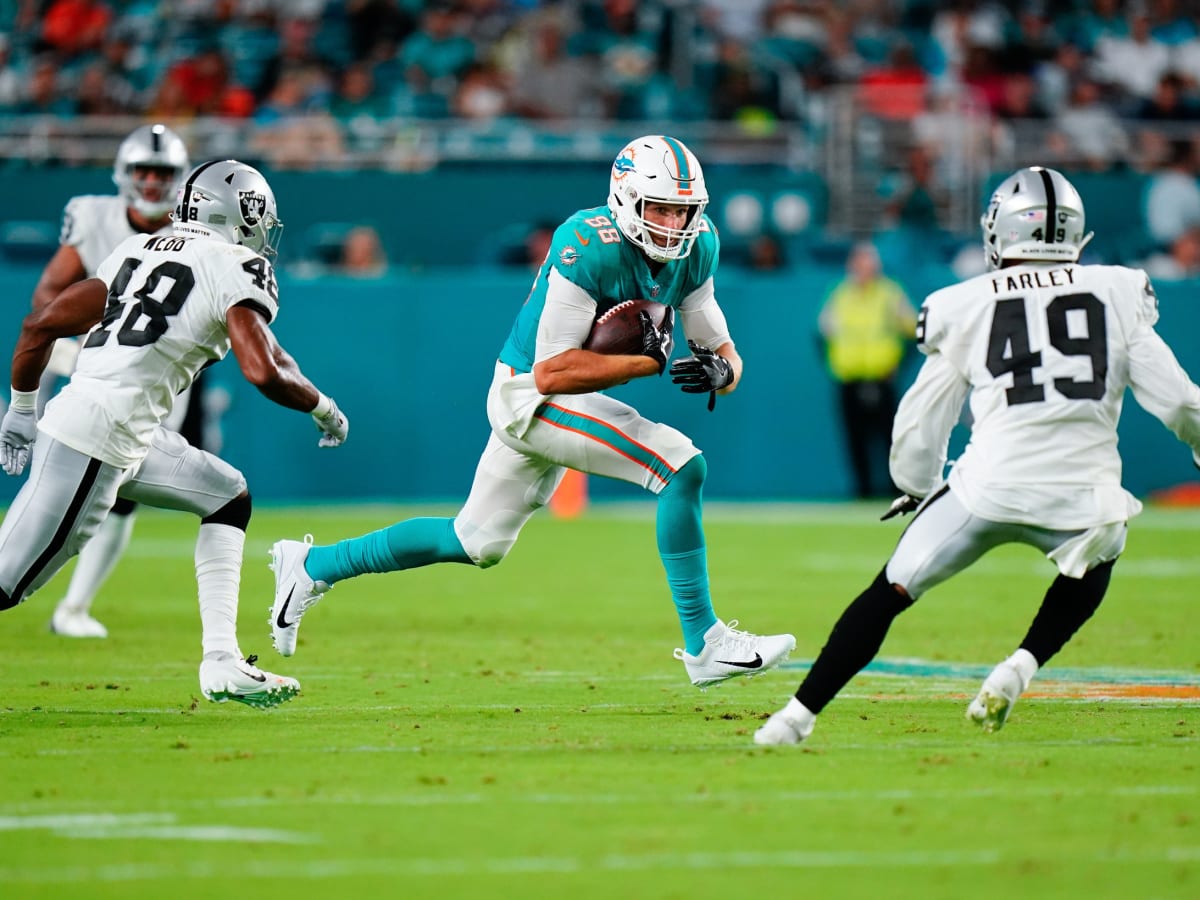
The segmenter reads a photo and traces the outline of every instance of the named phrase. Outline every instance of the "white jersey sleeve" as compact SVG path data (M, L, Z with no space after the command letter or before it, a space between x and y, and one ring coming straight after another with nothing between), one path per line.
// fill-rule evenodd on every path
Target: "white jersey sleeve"
M1140 510L1140 503L1121 488L1121 461L1117 448L1117 425L1126 388L1133 386L1137 396L1196 450L1200 429L1200 395L1153 330L1157 315L1155 298L1144 272L1116 266L1059 265L1040 263L1005 268L931 294L923 307L918 339L926 354L940 353L970 386L971 440L949 475L950 485L971 512L994 521L1012 521L1068 531L1123 521Z
M1136 400L1145 410L1156 417L1192 449L1194 461L1200 466L1200 387L1194 384L1178 362L1173 352L1153 328L1158 319L1157 299L1148 277L1144 277L1141 301L1135 311L1128 340L1129 366L1129 383Z
M951 433L957 421L970 384L942 353L931 352L919 372L916 380L901 400L894 421L889 463L892 480L900 490L914 497L923 498L929 495L943 479Z
M127 204L122 198L116 195L82 195L72 198L66 205L60 237L60 244L73 247L78 253L88 277L94 276L99 266L113 251L117 246L129 237L139 234L129 222ZM168 221L156 234L170 234L172 224Z
M551 268L547 278L547 290L544 308L538 323L535 354L535 363L552 358L568 350L580 348L588 336L596 316L597 302L587 291L562 276L555 268Z
M699 287L683 299L679 307L680 319L686 339L697 343L713 351L732 341L725 316L715 297L714 279L710 277Z
M176 395L190 385L202 367L225 356L230 346L226 318L229 307L243 303L251 304L271 322L278 312L278 292L270 263L247 248L205 238L139 235L123 242L99 267L97 274L110 288L104 319L86 335L75 372L67 386L48 405L39 426L49 435L83 453L123 468L136 464L147 452L151 435L171 409Z

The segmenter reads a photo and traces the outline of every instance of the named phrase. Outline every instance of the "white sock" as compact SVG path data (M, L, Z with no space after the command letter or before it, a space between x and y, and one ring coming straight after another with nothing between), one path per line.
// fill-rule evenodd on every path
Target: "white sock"
M241 658L236 631L240 577L244 551L245 533L242 529L222 524L201 524L195 548L195 561L204 654L219 652L230 652Z
M1022 679L1022 692L1026 689L1039 668L1036 658L1028 651L1022 648L1014 652L1006 661L1014 667Z
M814 728L816 715L796 698L792 697L782 712L784 716L795 728L802 738L807 738Z
M87 614L96 595L113 570L129 543L136 515L115 515L110 512L101 523L96 533L81 550L65 596L58 605L59 610Z

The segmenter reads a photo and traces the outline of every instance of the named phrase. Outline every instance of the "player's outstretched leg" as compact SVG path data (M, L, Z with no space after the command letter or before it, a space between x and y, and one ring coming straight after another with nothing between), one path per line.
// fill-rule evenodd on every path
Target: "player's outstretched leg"
M270 611L270 621L273 643L277 651L284 656L291 656L295 652L300 621L304 613L319 601L330 588L331 584L315 580L308 575L304 565L313 542L312 535L305 535L304 541L280 540L272 546L270 568L275 572L275 590L274 601Z
M108 635L105 626L90 614L93 601L128 546L134 526L136 504L119 499L96 532L80 552L65 595L54 611L50 624L50 631L58 635L77 638L104 638Z
M279 675L261 670L254 665L258 658L254 655L244 659L228 652L214 652L206 654L200 665L199 672L200 687L204 697L215 702L236 701L255 708L265 709L280 705L296 696L301 688L296 679Z
M809 736L816 717L852 678L873 659L878 652L894 619L914 602L907 593L891 583L885 566L869 587L846 608L832 630L825 644L793 698L755 734L757 744L796 744Z
M361 536L340 541L334 544L313 546L311 534L302 541L281 540L272 547L270 567L275 571L275 596L270 615L273 642L280 655L289 656L295 652L300 618L338 581L364 574L394 572L441 562L475 564L455 534L455 518L420 517L403 521Z

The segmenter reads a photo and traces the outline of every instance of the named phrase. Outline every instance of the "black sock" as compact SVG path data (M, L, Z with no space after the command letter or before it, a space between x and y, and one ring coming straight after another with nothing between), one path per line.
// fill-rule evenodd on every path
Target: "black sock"
M825 645L796 694L797 699L814 713L818 713L829 703L851 678L870 662L879 651L890 625L897 615L912 605L913 601L896 590L887 580L885 567L870 586L848 606L835 625Z
M1060 574L1049 588L1041 606L1020 646L1030 652L1041 666L1061 650L1074 634L1094 613L1104 598L1116 560L1101 564L1088 572L1080 579L1069 578Z

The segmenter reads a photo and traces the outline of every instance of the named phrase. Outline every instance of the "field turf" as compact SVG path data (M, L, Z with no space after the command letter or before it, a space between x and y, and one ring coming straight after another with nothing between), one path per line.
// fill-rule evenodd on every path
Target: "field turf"
M755 748L752 731L790 696L844 605L876 575L901 529L866 505L762 507L709 505L708 532L716 611L756 632L792 630L799 643L788 669L702 692L690 686L672 653L680 635L656 555L649 507L599 508L577 522L536 517L507 561L489 572L451 565L342 583L304 619L297 656L282 660L271 648L266 621L272 583L265 552L275 538L313 532L320 542L382 526L416 510L388 507L259 509L251 525L242 585L241 641L263 667L299 678L300 697L273 712L206 702L198 694L199 631L191 557L196 522L185 516L144 511L131 548L95 607L112 634L107 641L73 641L48 635L45 624L66 583L65 573L20 608L0 615L0 898L21 898L650 898L1200 898L1200 556L1200 514L1152 510L1133 522L1128 549L1099 614L1037 679L1000 734L981 735L962 715L983 674L1020 640L1055 570L1030 548L1003 548L925 598L896 622L877 665L857 678L826 711L804 748Z

